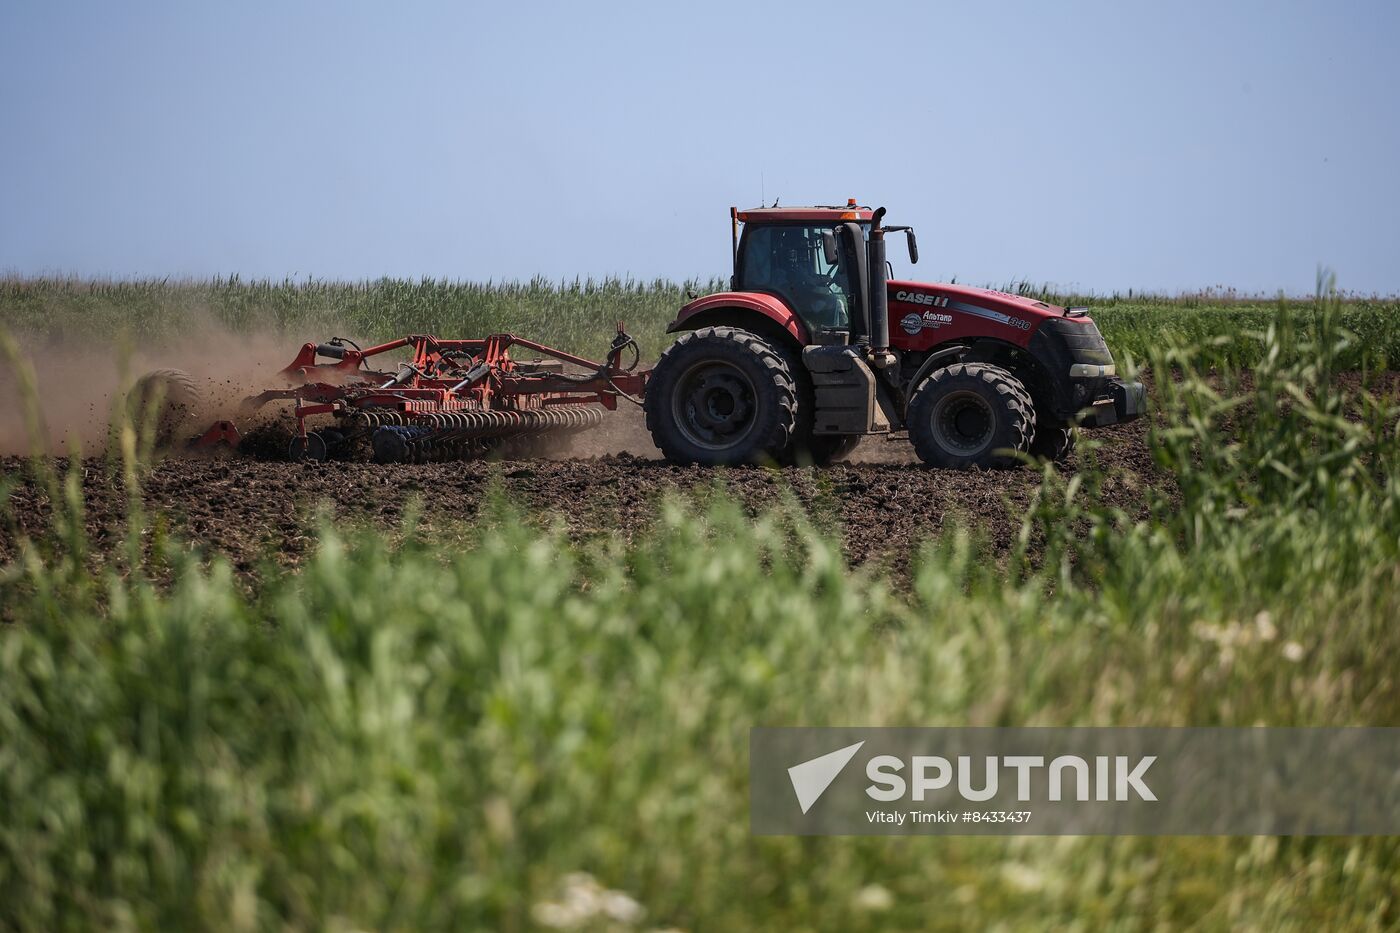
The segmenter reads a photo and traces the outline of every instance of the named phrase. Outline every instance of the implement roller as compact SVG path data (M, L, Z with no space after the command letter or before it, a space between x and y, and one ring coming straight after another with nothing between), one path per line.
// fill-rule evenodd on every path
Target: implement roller
M393 412L363 412L356 416L356 424L368 430L375 461L383 463L428 461L469 457L490 451L490 442L510 438L536 438L554 434L579 432L601 425L602 410L584 405L559 405L554 407L518 410L501 409L431 413L405 425L401 416Z

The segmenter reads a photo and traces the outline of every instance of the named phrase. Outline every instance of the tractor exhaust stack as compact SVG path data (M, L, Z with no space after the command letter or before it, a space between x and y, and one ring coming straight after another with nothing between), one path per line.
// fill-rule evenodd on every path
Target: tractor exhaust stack
M872 364L881 370L892 364L893 356L889 351L888 292L888 269L886 255L885 232L881 222L887 210L881 206L873 212L869 238L869 256L870 356Z

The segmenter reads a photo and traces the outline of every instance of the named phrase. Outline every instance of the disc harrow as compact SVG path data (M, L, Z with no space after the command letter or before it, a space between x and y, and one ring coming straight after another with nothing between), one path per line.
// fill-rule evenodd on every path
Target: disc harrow
M412 463L479 457L511 445L576 434L600 426L604 411L616 409L620 397L638 405L650 372L637 370L638 346L619 324L605 361L598 363L506 333L479 340L449 340L418 334L364 349L344 337L304 345L292 363L280 372L289 385L254 395L243 402L246 415L273 403L290 403L297 427L286 452L292 460L319 460L366 451L378 463ZM241 437L233 422L222 421L209 428L194 444L238 443ZM400 357L391 371L382 362L397 350Z

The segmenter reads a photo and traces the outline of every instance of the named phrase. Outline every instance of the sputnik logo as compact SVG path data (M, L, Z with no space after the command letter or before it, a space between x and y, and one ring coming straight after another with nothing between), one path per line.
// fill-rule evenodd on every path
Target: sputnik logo
M863 745L862 741L790 767L788 773L803 814L807 813Z

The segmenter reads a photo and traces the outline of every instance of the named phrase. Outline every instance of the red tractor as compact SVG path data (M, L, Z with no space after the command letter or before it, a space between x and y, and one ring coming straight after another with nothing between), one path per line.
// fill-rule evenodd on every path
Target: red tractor
M730 209L734 235L732 290L699 298L683 306L668 331L685 333L663 354L645 384L646 421L656 443L670 461L716 465L760 461L828 462L851 450L861 437L905 430L920 458L933 466L954 468L1010 466L1022 452L1059 461L1074 447L1073 426L1094 427L1135 419L1145 411L1144 387L1117 377L1112 356L1092 319L1084 312L994 290L893 280L886 258L886 233L905 232L911 263L919 258L912 228L883 226L884 208L873 210L850 202L845 206Z

